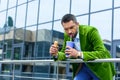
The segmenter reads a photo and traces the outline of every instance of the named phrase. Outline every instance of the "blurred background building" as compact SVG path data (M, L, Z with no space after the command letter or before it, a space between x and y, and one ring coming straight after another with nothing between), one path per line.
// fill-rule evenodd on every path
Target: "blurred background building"
M59 41L60 50L61 49L63 42L63 34L64 30L63 29L60 21L63 15L67 13L71 13L75 15L76 16L79 23L82 24L90 25L94 26L98 29L101 36L107 49L111 52L112 57L116 58L120 57L120 26L119 28L120 22L120 0L68 0L0 0L0 59L3 60L28 60L51 59L51 55L49 55L49 48L52 43L56 40ZM18 77L14 78L17 80L24 79L39 80L41 79L27 78L22 78L18 76L37 77L44 78L50 78L55 77L55 68L53 64L32 64L28 63L30 64L16 64L15 67L15 72ZM13 68L13 64L0 64L0 79L5 80L9 80L13 79L8 75L12 75ZM71 79L72 77L71 71L72 72L70 64L60 64L59 77L62 78ZM120 64L116 62L116 70L118 74L120 69ZM119 80L119 74L116 75L116 80L118 79Z

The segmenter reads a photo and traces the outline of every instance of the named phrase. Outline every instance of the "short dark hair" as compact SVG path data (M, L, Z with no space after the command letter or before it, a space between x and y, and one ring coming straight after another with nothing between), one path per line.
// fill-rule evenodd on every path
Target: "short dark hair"
M66 14L62 17L61 24L64 23L68 22L72 20L73 22L77 22L77 21L76 17L72 14Z

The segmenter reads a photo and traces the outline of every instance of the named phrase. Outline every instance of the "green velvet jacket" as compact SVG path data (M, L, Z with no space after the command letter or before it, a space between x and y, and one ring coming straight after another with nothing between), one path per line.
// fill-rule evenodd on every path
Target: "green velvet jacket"
M110 58L111 58L109 51L106 49L100 36L96 28L91 26L84 25L80 25L79 28L79 35L80 39L81 49L83 53L84 58L83 60L85 61L97 59ZM87 65L96 76L101 80L112 80L112 79L115 74L114 66L113 63L107 62L103 62L101 63L86 63ZM62 49L59 53L58 51L58 60L66 60L65 53L64 53L66 45L66 41L69 41L70 39L70 38L65 32L64 35L64 41ZM75 75L75 73L79 65L80 64L75 63L73 65L72 63L73 69L73 78Z

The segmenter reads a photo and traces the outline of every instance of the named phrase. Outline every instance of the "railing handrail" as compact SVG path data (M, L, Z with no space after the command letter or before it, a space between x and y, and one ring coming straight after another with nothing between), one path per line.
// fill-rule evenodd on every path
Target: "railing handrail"
M91 63L102 62L120 62L120 58L108 58L104 59L98 59L86 61L84 61L81 59L68 59L65 61L55 61L51 59L45 60L44 59L40 60L1 60L0 63L12 63L16 64L23 63L55 63L53 62L57 63L55 62L60 63L86 63L91 62L89 63L93 62Z

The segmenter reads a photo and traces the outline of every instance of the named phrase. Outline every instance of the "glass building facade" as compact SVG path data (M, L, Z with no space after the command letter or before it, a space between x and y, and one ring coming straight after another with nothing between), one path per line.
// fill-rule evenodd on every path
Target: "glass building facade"
M60 22L63 15L67 13L71 13L75 15L76 16L79 23L82 24L90 25L94 26L98 29L100 34L102 38L105 42L106 47L110 50L112 57L119 57L120 49L119 51L120 45L120 26L119 28L120 22L120 0L69 0L0 0L0 59L3 60L9 59L10 60L31 60L36 59L34 60L45 59L51 59L51 57L49 54L49 48L52 43L56 40L59 41L60 50L63 42L63 33L64 31ZM15 65L15 70L17 74L15 75L23 75L37 77L37 76L42 77L54 77L54 66L50 64L44 64L46 65L38 64L39 65L28 64L24 65L20 64L19 65ZM13 65L11 64L0 64L0 73L3 74L7 74L11 75L12 73ZM65 68L70 66L71 67L69 64L67 64L63 66L65 67L61 67L60 74L63 76L60 78L71 78L71 70ZM2 78L8 80L11 78L9 77L4 77ZM115 67L118 71L119 67L119 66ZM66 74L66 76L63 75Z

